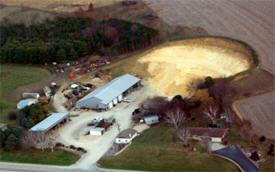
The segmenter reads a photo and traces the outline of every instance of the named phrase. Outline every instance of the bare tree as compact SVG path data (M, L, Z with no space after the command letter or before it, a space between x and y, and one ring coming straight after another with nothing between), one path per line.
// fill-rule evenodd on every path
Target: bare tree
M226 108L224 108L224 110L226 117L225 115L225 120L228 125L231 125L233 122L233 120L236 115L235 113L234 115L234 113L230 107Z
M187 116L185 112L179 108L174 108L176 109L171 109L165 112L165 118L166 122L172 125L177 129L187 120Z
M214 125L217 121L218 113L219 109L217 105L214 100L211 99L207 101L203 106L203 112L212 122Z
M42 131L26 131L21 138L20 142L21 142L22 147L26 148L30 148L33 147L37 149L42 149L40 150L44 151L44 149L49 148L53 151L53 150L55 146L57 136L58 138L57 132L50 132L46 133Z
M188 132L187 128L182 128L184 129L179 130L177 133L178 138L183 142L184 146L187 146L191 135L189 131Z

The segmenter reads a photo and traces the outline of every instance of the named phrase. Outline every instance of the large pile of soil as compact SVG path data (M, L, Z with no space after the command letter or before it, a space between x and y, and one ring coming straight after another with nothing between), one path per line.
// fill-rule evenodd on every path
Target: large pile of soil
M189 96L193 94L193 90L187 87L196 80L203 80L205 77L210 76L214 78L219 77L227 77L248 69L250 66L249 58L243 53L234 49L226 47L221 46L217 46L202 44L189 44L184 41L180 41L183 43L177 42L174 45L170 44L167 46L163 46L152 51L148 53L139 59L139 62L144 63L148 63L148 71L152 77L148 79L156 89L162 93L166 95L171 96L178 94L185 96Z

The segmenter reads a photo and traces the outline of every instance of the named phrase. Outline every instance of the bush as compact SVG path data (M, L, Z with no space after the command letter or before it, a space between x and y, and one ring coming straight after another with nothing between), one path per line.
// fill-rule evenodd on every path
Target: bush
M267 153L267 155L272 156L274 156L274 145L272 144L270 144L269 149Z
M260 142L264 142L266 140L265 136L261 136L259 139Z
M71 146L68 148L75 150L77 148L73 145L69 145Z
M55 146L58 147L65 147L65 145L59 142L57 142Z
M34 123L35 124L43 120L46 116L44 112L44 109L42 105L40 104L34 104L30 106L28 106L24 108L19 112L21 112L26 115L25 116L25 117L30 118Z
M20 125L28 129L29 129L33 126L35 125L35 124L31 118L26 117L24 118L20 121Z
M206 88L209 88L214 85L214 79L213 81L212 77L209 76L205 78L205 83L204 83Z
M76 150L80 152L87 153L87 152L84 148L80 147L79 146Z
M10 151L15 150L17 145L18 145L18 140L14 134L10 134L7 138L5 142L5 147L4 147L6 151Z
M25 129L21 126L17 126L16 128L13 128L13 134L19 139L21 136L24 130Z
M7 118L10 120L16 120L17 118L17 113L13 111L12 111L8 113Z
M254 151L250 157L250 159L255 160L253 161L258 161L260 159L258 154L255 150L255 153Z
M0 147L4 147L4 142L5 144L6 137L5 133L1 130L0 131Z

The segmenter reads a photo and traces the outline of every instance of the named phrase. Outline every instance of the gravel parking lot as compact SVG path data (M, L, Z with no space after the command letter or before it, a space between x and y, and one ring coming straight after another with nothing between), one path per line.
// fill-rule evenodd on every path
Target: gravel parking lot
M111 115L115 115L116 120L120 126L121 131L130 127L131 125L131 119L132 113L138 106L142 101L148 97L156 95L156 91L152 88L148 82L142 82L144 86L133 92L127 96L133 101L130 103L126 103L124 102L119 104L111 110L103 112L87 111L71 111L70 114L79 114L79 116L71 118L72 120L59 130L60 134L60 138L57 140L67 145L73 145L77 147L82 147L87 150L87 153L83 155L80 159L76 164L71 166L75 168L85 169L89 169L93 168L97 160L109 149L118 133L118 129L115 125L110 127L107 132L105 132L103 136L93 136L89 135L85 136L80 136L80 132L84 129L91 120L97 117L107 118L111 116ZM53 99L54 105L57 111L62 112L67 111L63 106L63 104L66 100L62 94L60 90L56 94Z

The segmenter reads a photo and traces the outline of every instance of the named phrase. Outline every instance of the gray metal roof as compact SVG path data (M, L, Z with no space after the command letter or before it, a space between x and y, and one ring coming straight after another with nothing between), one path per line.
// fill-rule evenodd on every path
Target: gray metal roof
M136 132L137 134L137 131L131 128L129 128L124 130L120 133L119 134L117 137L118 138L131 138Z
M28 99L20 100L17 104L17 108L20 109L24 108L25 107L38 102L37 99L30 98Z
M113 100L127 90L141 80L139 78L129 74L125 74L114 79L105 85L96 89L78 101L79 102L84 101L88 99L95 98L94 100L98 101L98 103L107 104Z
M144 119L146 122L150 121L154 121L159 120L159 117L156 115L151 115L153 116L148 116L144 117Z
M34 126L29 130L31 131L46 131L50 129L69 116L69 113L52 113L49 117L45 118L45 119Z

